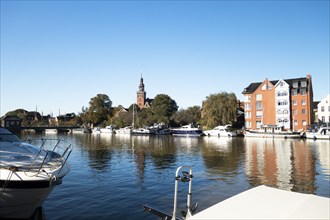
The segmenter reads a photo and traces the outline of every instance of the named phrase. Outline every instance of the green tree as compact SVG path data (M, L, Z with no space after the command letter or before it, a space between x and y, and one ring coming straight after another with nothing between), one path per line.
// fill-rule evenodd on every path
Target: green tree
M229 93L223 92L221 93L216 94L212 94L209 96L205 98L207 99L203 102L202 115L202 119L203 125L209 128L212 128L219 125L231 124L235 122L236 120L236 114L237 102L236 95L233 93Z
M169 124L171 119L174 114L178 109L178 107L175 101L169 96L165 94L160 94L156 96L152 102L151 105L150 109L152 114L152 121L156 123L160 123L162 122L166 124Z
M193 107L189 107L186 109L181 109L175 113L174 118L174 122L178 125L183 125L191 123L199 124L199 123L201 119L201 111L200 106L191 106Z
M108 116L110 116L112 112L112 102L106 94L96 94L98 95L94 97L90 100L88 109L85 109L85 112L87 120L95 125L99 125L100 124L104 121L108 120Z

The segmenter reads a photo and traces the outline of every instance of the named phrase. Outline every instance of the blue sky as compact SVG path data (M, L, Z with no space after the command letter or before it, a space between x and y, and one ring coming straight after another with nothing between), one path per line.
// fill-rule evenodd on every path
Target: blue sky
M73 112L80 113L83 106L88 107L90 99L100 93L107 94L115 106L120 105L127 107L135 101L141 72L143 75L147 97L153 98L158 94L167 94L182 108L202 104L208 95L220 92L234 92L239 99L243 100L242 90L253 82L261 82L266 78L273 80L304 77L308 74L312 75L315 100L320 100L329 93L329 1L1 1L1 116L9 111L21 108L32 111L36 109L44 114L53 114Z

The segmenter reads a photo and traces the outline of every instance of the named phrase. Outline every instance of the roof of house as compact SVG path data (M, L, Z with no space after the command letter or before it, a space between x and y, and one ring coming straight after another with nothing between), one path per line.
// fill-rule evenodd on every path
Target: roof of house
M242 94L249 94L254 92L263 82L254 82L256 83L252 83L247 87L243 90ZM292 86L294 82L306 80L308 78L304 77L299 77L301 78L285 79L283 80L290 85L291 86ZM271 81L268 81L274 85L276 85L279 80L275 80Z

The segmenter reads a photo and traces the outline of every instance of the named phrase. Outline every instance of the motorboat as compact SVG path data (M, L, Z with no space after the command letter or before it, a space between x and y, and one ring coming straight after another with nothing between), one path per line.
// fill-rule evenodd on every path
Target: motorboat
M226 125L224 126L217 126L211 130L207 130L202 132L207 136L211 136L224 137L234 137L238 135L234 132L230 130L230 125Z
M108 125L110 126L106 126L105 128L100 128L100 132L103 133L108 133L112 134L115 133L115 130L113 125Z
M135 135L150 135L155 134L155 131L151 129L146 127L147 128L138 128L132 129L132 134Z
M127 127L116 129L115 132L117 134L132 134L132 127L131 126L127 126Z
M73 147L69 144L61 140L53 139L30 140L29 142L23 142L15 135L4 128L0 128L0 219L6 218L29 218L35 211L47 198L56 185L61 184L64 176L69 172L70 168L67 160L72 151Z
M321 127L310 130L305 133L306 138L311 139L317 139L330 140L330 126L321 126Z
M57 134L58 132L58 130L56 129L45 129L45 134Z
M225 220L232 219L288 219L292 220L299 219L330 219L330 198L309 194L294 192L262 185L244 191L232 197L226 199L204 210L197 212L197 203L192 204L192 181L194 177L192 173L192 167L185 165L177 168L175 176L173 212L171 213L165 212L146 204L143 204L143 209L163 219L182 220L198 220L221 219ZM178 190L179 182L188 183L187 201L185 210L178 210L178 203L179 193L185 192L185 190ZM183 169L189 169L189 171L182 171L182 174L179 172Z
M100 134L101 133L101 129L98 127L96 127L92 129L92 133L95 134Z
M303 136L302 132L296 131L287 131L282 127L280 127L276 125L264 125L259 128L260 129L252 130L245 130L244 132L244 136L247 137L267 138L285 138L283 139L290 138L300 138Z
M187 125L185 125L181 127L177 128L171 128L171 131L172 135L179 136L202 136L203 134L202 130L199 125L191 124Z

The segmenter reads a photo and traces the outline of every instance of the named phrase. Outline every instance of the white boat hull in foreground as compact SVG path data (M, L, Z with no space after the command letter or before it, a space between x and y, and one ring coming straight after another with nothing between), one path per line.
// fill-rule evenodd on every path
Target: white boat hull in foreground
M300 219L298 220L307 219L330 219L330 199L310 194L306 194L277 189L262 185L241 193L206 209L188 218L189 220L218 219L278 219L284 219L288 220L293 219Z

